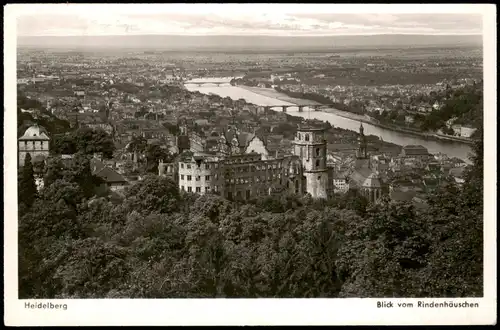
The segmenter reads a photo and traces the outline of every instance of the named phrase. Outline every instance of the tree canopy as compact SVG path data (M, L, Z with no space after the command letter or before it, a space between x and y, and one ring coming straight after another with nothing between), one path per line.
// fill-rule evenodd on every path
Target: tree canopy
M20 171L18 175L18 187L19 185L18 194L18 200L23 204L21 208L27 207L31 207L35 200L37 194L37 190L35 182L33 166L31 159L31 154L27 153L24 160L24 164Z
M112 137L103 130L84 127L63 135L59 135L54 137L51 150L53 154L73 154L78 152L83 154L92 155L95 153L102 153L103 157L108 158L112 158L115 147Z

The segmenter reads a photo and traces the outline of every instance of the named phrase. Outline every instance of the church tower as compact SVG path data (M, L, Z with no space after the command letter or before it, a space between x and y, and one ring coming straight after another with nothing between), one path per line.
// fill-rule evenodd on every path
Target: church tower
M327 145L325 137L326 128L319 128L303 126L299 127L294 142L294 154L300 157L303 169L303 174L305 178L305 190L314 198L327 198L328 182L328 169L326 164L327 156Z
M356 153L356 157L359 159L365 159L368 157L367 152L367 144L366 137L364 134L364 129L362 124L361 122L359 130L358 145L358 149Z
M180 124L179 127L179 133L177 137L177 144L178 152L180 155L183 151L191 149L190 148L190 142L187 124L184 119Z

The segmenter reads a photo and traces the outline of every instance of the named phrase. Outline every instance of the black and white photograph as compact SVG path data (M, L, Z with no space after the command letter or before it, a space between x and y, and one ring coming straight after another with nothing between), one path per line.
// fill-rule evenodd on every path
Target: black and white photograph
M496 7L485 5L191 4L63 4L6 5L4 32L4 132L4 181L6 322L11 325L97 325L286 324L496 324Z

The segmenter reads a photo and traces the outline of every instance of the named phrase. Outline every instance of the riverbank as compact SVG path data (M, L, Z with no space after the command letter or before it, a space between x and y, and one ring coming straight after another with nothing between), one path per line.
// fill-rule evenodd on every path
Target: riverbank
M441 141L447 141L461 143L469 145L473 145L473 140L464 138L433 133L422 132L402 127L391 125L383 124L365 115L360 115L345 111L340 110L333 108L325 108L320 111L327 113L335 114L337 116L361 122L392 131L411 135L421 137L425 139ZM281 101L298 105L308 105L315 104L322 105L318 102L290 97L285 94L280 93L273 89L254 87L239 85L238 87L260 95L277 99Z
M272 88L267 88L253 87L242 85L237 85L236 87L244 89L249 91L263 96L272 98L277 99L284 102L293 104L298 105L321 105L320 103L313 101L290 97L284 94L278 92Z
M456 142L471 145L473 144L473 140L459 137L445 135L434 133L422 132L402 127L391 125L383 124L365 115L366 116L359 115L336 109L322 109L322 111L334 114L338 116L358 121L389 130L406 134L409 134L427 139Z

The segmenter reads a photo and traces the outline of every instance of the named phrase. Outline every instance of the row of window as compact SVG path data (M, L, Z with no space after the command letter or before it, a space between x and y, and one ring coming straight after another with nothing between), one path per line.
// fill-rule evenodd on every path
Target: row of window
M304 134L304 137L305 141L309 141L310 140L309 135L310 134ZM298 133L298 138L299 140L302 139L302 134L300 133Z
M210 175L206 175L205 177L205 181L209 181L211 180L211 176ZM186 175L187 181L192 181L192 176L190 175ZM199 181L201 180L201 176L195 176L195 181ZM186 176L181 174L180 177L181 180L184 180L185 177ZM218 177L218 174L215 174L215 178L217 181Z
M297 136L298 140L301 140L303 136L304 138L305 141L309 141L312 140L312 136L311 138L309 133L306 133L303 135L301 133L297 133Z
M258 170L275 169L282 168L282 163L275 163L273 164L272 164L255 165L255 169ZM180 163L180 168L184 169L184 168L188 169L192 169L192 164L187 163L189 164ZM249 171L247 167L241 167L240 169L239 167L239 172L245 172ZM212 164L205 164L205 169L210 169ZM219 164L215 163L213 165L216 170L219 166ZM238 169L235 170L238 171ZM231 164L226 164L229 165Z
M277 169L282 168L282 163L275 163L273 164L264 164L260 165L258 164L253 166L254 169L257 170L266 170ZM249 167L237 167L232 169L235 171L236 172L248 172Z
M215 169L216 169L220 166L219 165L218 163L211 164L207 163L205 165L205 169L210 169L212 164ZM184 165L186 165L186 169L191 169L192 167L192 165L188 163L187 164L181 163L180 164L180 168L184 169L185 168ZM201 166L202 165L198 166L201 167Z
M37 145L42 147L46 146L43 142L41 142ZM28 141L24 141L24 147L26 148L28 145ZM35 145L36 141L30 141L32 142L31 144L34 149Z
M266 180L266 176L254 176L249 178L226 179L227 184L228 183L235 183L262 182L260 181L265 182ZM283 178L281 173L276 173L278 174L271 174L267 176L267 180L270 181L277 178L279 179ZM180 180L184 180L186 178L187 181L194 181L191 179L193 179L191 175L185 175L181 174L180 176ZM206 176L205 177L205 181L210 181L212 177L212 176L208 175ZM195 176L195 181L201 181L201 176ZM215 180L218 180L219 178L218 174L214 175ZM298 174L297 170L294 170L295 174Z
M235 168L232 169L230 168L226 170L226 173L244 173L260 171L277 170L281 169L281 165L280 167L270 167L266 168L265 166L259 167L261 166L256 166L255 168L251 169L247 167Z
M267 177L263 176L262 177L258 176L246 178L226 179L225 181L226 183L235 184L253 183L257 183L269 181L272 181L276 179L282 180L282 176L280 172L278 175L274 174Z
M259 161L260 159L261 158L257 158L251 157L253 158L244 158L238 159L226 160L226 164L238 164L242 163L249 162Z
M197 193L201 193L201 187L195 187L195 192ZM191 186L187 186L187 192L193 192L192 188ZM205 187L205 191L206 193L210 192L211 188L209 187ZM181 190L184 191L186 191L186 187L185 186L181 186ZM214 186L214 191L217 192L218 190L218 186Z

